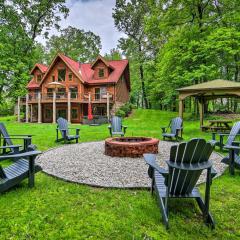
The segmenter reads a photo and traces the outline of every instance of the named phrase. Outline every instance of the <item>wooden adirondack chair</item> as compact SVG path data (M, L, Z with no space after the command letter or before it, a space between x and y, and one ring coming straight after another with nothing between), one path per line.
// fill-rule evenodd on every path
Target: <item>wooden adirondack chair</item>
M7 130L4 124L5 123L0 123L0 145L2 145L2 139L3 141L3 146L9 146L9 148L2 148L4 154L8 153L7 152L7 149L9 149L9 153L14 153L16 149L17 148L21 146L19 145L14 145L13 141L11 140L23 140L23 147L22 151L26 151L26 150L31 143L32 139L32 135L26 134L28 135L22 135L24 134L18 135L9 135Z
M169 127L161 127L162 131L163 140L165 140L165 138L169 138L171 139L175 138L178 141L181 137L182 139L182 133L183 129L182 125L183 123L182 119L183 118L177 117L171 120L168 126ZM170 129L170 133L167 133L167 130Z
M58 142L63 140L65 142L63 143L72 142L70 141L75 140L77 144L80 136L79 134L80 130L79 128L69 128L68 123L69 122L65 119L60 117L57 121L58 127L57 125L56 134L57 132L56 141ZM76 130L76 134L74 135L70 135L69 132L70 129L74 129ZM62 138L59 138L59 131L61 132Z
M14 186L18 184L23 180L27 178L28 178L28 183L29 187L34 187L35 177L35 173L36 173L42 170L40 166L36 165L35 164L35 157L42 152L31 149L31 146L28 146L28 151L24 152L20 152L19 148L15 147L15 152L12 154L1 155L0 157L0 161L7 160L14 160L14 162L10 165L3 168L0 164L0 192L3 192ZM5 147L0 147L1 148L11 148L14 146L3 146Z
M235 140L236 136L239 135L240 131L240 122L236 122L233 126L229 134L219 133L218 134L220 137L220 141L217 141L214 134L212 135L214 136L212 140L209 141L212 143L218 144L220 145L220 149L227 149L229 152L229 154L225 157L222 159L222 162L228 165L229 165L229 170L231 175L234 175L234 168L240 168L240 155L239 157L240 148L239 146L240 142L236 141ZM227 140L225 144L223 144L223 138L224 136L228 136Z
M234 143L236 136L239 135L240 131L240 121L234 124L230 132L231 133L225 133L213 132L212 135L212 140L208 141L215 145L218 145L220 148L221 151L224 147L223 139L224 137L228 137L225 145L230 146ZM216 139L216 136L219 136L219 140Z
M193 139L188 142L177 145L171 147L170 155L170 159L166 162L168 166L168 171L158 166L155 160L157 155L153 154L144 154L145 160L149 166L148 172L149 176L152 180L152 195L155 190L157 195L160 208L161 208L163 221L167 229L169 227L168 210L168 201L172 198L195 198L204 216L205 223L214 227L214 221L209 211L210 193L210 187L212 180L216 173L212 166L212 163L209 158L213 150L213 145L207 142L203 139ZM204 169L207 169L206 185L205 192L205 201L203 200L197 187L195 187L198 180L201 174Z
M117 116L113 116L115 117L112 117L111 121L111 125L109 126L108 127L111 137L113 137L115 135L119 135L124 136L126 132L127 126L123 126L122 123L122 118Z

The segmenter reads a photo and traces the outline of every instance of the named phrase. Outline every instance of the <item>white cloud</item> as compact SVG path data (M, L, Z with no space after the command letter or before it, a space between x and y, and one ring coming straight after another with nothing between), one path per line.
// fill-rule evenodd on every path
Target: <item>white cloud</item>
M67 19L63 19L60 24L61 28L66 28L64 27L72 26L80 29L84 29L86 31L90 30L101 37L102 47L101 54L107 53L111 49L117 46L118 40L121 37L125 35L119 32L118 32L114 25L114 21L112 17L112 10L115 5L115 0L67 0L66 4L70 11ZM49 35L58 33L53 29ZM43 38L38 38L39 42L44 42Z

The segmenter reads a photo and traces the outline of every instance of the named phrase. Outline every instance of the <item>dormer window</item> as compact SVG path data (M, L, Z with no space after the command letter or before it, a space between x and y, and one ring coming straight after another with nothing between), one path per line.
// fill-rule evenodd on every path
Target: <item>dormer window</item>
M38 74L36 78L38 83L39 82L42 80L42 75L40 74Z
M58 69L58 81L61 82L65 81L66 71L66 69Z
M99 68L98 71L98 76L99 78L103 78L104 76L104 68Z
M71 81L73 80L73 74L71 73L69 73L68 77L70 82Z

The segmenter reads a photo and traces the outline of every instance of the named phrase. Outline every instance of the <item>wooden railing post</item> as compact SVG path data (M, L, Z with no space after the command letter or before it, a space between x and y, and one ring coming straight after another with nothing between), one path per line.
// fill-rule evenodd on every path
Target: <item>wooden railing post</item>
M29 100L29 96L30 95L26 94L26 114L25 112L26 116L25 122L28 123L29 121L28 122L29 112L29 105L28 104Z
M67 109L68 113L67 117L68 115L68 121L70 124L71 120L71 93L69 90L68 95L68 103L67 101L68 108Z
M53 123L56 123L56 91L54 88L53 93Z
M21 101L20 97L18 97L17 110L17 117L19 123L20 121L20 101Z
M39 90L38 95L38 123L41 123L43 121L41 120L42 118L41 103L41 93Z
M110 119L110 107L109 98L109 94L107 91L107 114L108 122Z

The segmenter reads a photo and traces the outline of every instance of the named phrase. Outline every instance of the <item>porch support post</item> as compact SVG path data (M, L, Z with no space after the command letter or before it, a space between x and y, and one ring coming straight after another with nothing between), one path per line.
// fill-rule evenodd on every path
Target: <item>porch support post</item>
M109 100L109 94L107 91L107 117L109 122L110 116L110 108L109 103L110 105Z
M204 126L203 125L204 115L204 99L203 98L199 98L199 109L200 123L200 127Z
M68 121L70 124L71 120L71 93L69 90L68 95L68 104L67 102L68 106L67 110L68 112L68 116L67 114L68 118Z
M184 105L183 104L183 100L181 99L179 99L179 118L180 116L183 120L183 109Z
M32 122L32 121L33 107L31 103L30 108L30 122Z
M53 123L56 123L56 91L54 88L53 93Z
M25 112L26 117L25 121L26 123L30 122L28 121L29 111L29 105L28 104L29 100L29 96L30 95L26 94L26 114Z
M20 100L21 102L20 97L18 97L17 110L17 114L18 122L20 122Z
M38 123L41 123L42 114L41 107L41 93L39 90L38 95Z

